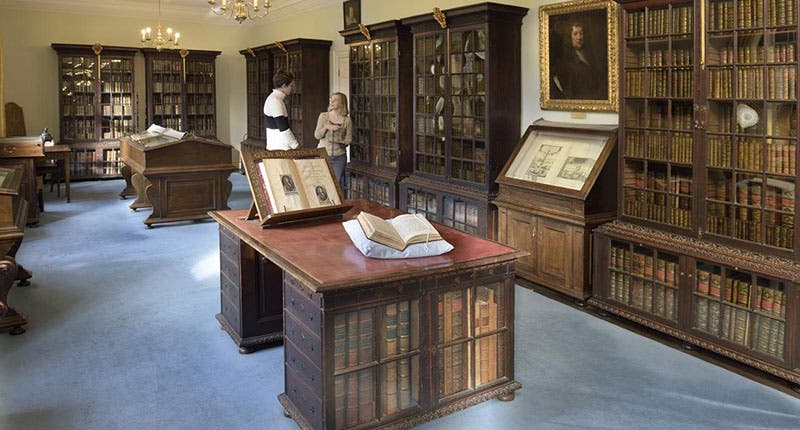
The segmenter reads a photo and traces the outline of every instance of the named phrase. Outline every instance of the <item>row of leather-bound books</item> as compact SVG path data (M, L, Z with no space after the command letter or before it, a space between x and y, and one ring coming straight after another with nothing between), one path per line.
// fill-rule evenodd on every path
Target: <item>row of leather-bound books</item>
M773 139L766 142L766 161L763 149L765 144L762 139L741 138L737 140L735 148L737 159L736 168L759 171L764 170L775 173L793 175L796 169L795 145L793 141ZM707 166L724 167L731 167L732 144L729 138L721 136L710 136L707 142L707 153L706 162Z
M625 136L625 157L647 158L653 160L667 160L679 163L692 164L693 141L691 134L660 131L641 131L627 130Z
M698 269L697 272L695 289L696 293L741 306L746 307L751 307L751 297L752 299L752 309L756 312L781 319L785 317L785 294L782 283L774 283L774 285L765 285L757 284L754 289L751 281L748 277L742 278L727 276L724 283L724 293L722 287L722 275L717 271Z
M710 2L708 11L709 17L708 24L709 30L721 30L732 29L735 23L736 28L756 28L763 25L772 26L790 25L796 22L796 0L766 0L766 10L764 9L765 0L723 0Z
M728 98L761 99L766 98L772 100L796 100L797 76L795 66L785 65L763 67L759 66L750 66L740 67L734 71L730 68L709 68L708 93L709 98ZM766 89L763 87L766 82Z
M662 69L638 70L626 70L625 75L625 95L628 97L691 98L693 95L693 88L694 82L692 74L692 70L689 66L670 70Z
M718 49L711 49L708 53L708 64L712 65L723 64L762 64L765 60L769 63L795 62L795 42L780 42L766 46L762 44L756 45L746 44L738 46L735 50L733 44L729 45L723 46Z
M415 405L418 397L419 359L413 352L418 348L418 302L403 301L384 306L339 314L334 318L334 366L336 374L334 382L336 428L348 428L373 421L379 416L391 415ZM380 368L373 366L359 370L349 371L376 362L379 355L384 363ZM381 391L376 399L376 381ZM381 319L376 318L377 311Z
M665 101L652 101L649 106L646 113L642 103L629 102L626 104L627 110L625 118L625 126L635 128L669 128L675 130L681 130L688 131L692 129L693 125L693 108L691 103L673 103L671 107L671 115L669 115L669 110ZM628 129L628 133L633 132Z
M687 6L674 8L670 11L668 8L658 9L648 9L646 13L642 10L632 11L627 14L626 28L626 37L658 36L660 35L692 33L692 19L693 9Z
M730 306L724 303L698 296L694 301L693 328L702 331L732 343L745 346L753 350L782 359L784 352L785 322L749 312L748 310Z
M440 345L468 337L469 322L471 317L475 337L474 348L471 355L468 342L456 343L440 349L437 362L440 375L439 394L443 397L474 387L478 387L497 379L503 344L501 335L480 336L498 329L498 298L494 289L486 287L478 287L475 291L475 299L473 311L468 313L468 289L441 294L437 303L438 321L438 337ZM470 378L474 373L474 379Z

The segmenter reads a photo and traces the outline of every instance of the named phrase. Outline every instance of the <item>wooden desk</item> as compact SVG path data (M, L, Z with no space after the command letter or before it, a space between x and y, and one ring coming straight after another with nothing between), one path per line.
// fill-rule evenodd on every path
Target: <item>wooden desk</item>
M239 169L232 161L232 147L228 144L214 140L191 136L180 139L165 137L147 141L138 141L130 136L120 138L121 157L127 167L122 171L128 185L131 181L138 197L130 206L132 210L152 206L153 212L144 222L148 229L152 224L177 221L209 218L208 211L228 209L227 200L233 187L227 176ZM132 172L131 178L127 177L127 172ZM124 189L120 196L126 195Z
M437 224L442 236L455 246L453 251L442 256L397 260L378 260L364 257L353 245L339 222L261 229L256 223L240 220L247 210L212 212L211 216L220 224L221 312L216 318L240 346L256 341L279 339L282 327L285 350L285 392L278 397L285 410L303 429L370 428L387 425L412 426L492 398L511 400L521 385L514 380L514 261L526 253ZM385 218L398 214L396 210L363 200L355 200L354 209L344 216L349 219L363 209Z
M27 224L37 224L39 220L39 209L34 161L44 157L43 146L40 136L21 136L19 137L12 137L0 138L0 166L16 166L21 164L23 168L22 184L20 190L20 194L24 200L28 203Z
M27 323L26 317L9 306L7 297L14 281L18 281L17 286L28 286L31 273L16 263L14 259L23 239L28 210L28 204L21 195L22 180L24 176L24 164L13 166L0 167L0 330L11 328L11 335L25 333L23 326Z
M59 145L48 146L44 146L44 155L46 159L58 161L62 161L64 168L64 178L67 203L71 203L70 184L70 159L71 149L69 145L63 144L57 144Z

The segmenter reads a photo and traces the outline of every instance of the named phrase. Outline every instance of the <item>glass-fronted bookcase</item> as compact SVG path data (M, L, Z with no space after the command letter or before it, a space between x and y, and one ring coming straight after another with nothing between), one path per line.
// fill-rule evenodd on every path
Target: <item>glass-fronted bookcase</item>
M795 220L797 184L797 133L798 113L797 72L798 25L796 0L708 0L704 1L638 2L619 1L623 7L621 36L620 197L618 221L600 228L595 236L595 278L593 304L795 383L800 385L800 362L798 281L800 273L797 224Z
M155 124L181 131L191 132L200 137L216 138L216 73L215 60L221 51L177 50L157 50L148 48L142 50L145 58L147 106L146 114L148 124Z
M350 160L346 173L348 198L365 198L393 207L398 207L398 186L400 181L410 173L412 160L411 129L412 76L411 37L409 30L398 21L389 21L360 28L340 31L349 47L350 87L350 114L354 125L353 140L350 146Z
M413 36L413 173L400 184L400 209L425 215L431 219L462 230L484 236L493 236L496 229L496 210L489 203L498 190L494 181L519 139L521 94L520 90L521 20L528 13L526 8L490 3L483 3L402 19L403 24L410 26Z
M329 93L329 61L331 41L311 39L293 39L245 49L238 52L245 57L246 66L247 134L241 144L242 151L262 150L266 148L266 134L263 110L264 102L273 89L272 78L278 70L290 71L295 77L295 88L292 95L285 98L290 121L290 126L301 148L316 148L317 142L313 134L318 114L327 109Z
M70 163L72 180L120 177L121 164L118 138L137 131L136 99L134 92L134 58L138 49L112 46L59 44L55 43L51 45L58 55L60 132L59 142L70 145L72 150Z

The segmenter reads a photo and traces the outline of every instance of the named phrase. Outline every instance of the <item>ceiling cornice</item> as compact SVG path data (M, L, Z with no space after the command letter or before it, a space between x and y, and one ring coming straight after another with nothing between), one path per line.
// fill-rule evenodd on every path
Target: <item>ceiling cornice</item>
M62 1L56 0L0 0L0 9L80 14L87 14L101 16L153 19L157 14L158 5L156 0L107 0L101 1L79 0ZM239 25L235 20L216 15L211 12L210 7L205 0L162 0L161 5L162 20L174 19L176 20L221 25ZM268 15L263 18L252 20L252 24L269 23L280 19L305 13L335 4L339 4L341 0L271 0L272 4ZM251 24L248 20L242 26Z

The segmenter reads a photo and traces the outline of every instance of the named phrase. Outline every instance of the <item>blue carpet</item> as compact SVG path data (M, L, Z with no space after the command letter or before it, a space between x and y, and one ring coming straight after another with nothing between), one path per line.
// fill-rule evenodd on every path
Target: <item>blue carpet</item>
M148 230L142 225L150 210L130 211L129 201L117 198L124 184L119 180L73 183L72 204L46 192L46 208L39 227L28 229L17 260L34 272L31 287L11 289L10 304L29 318L26 334L14 337L0 333L0 429L297 429L293 421L284 417L275 396L283 391L282 346L242 355L214 318L219 309L219 271L217 225L211 221L164 224ZM800 400L522 288L517 287L516 378L524 385L512 402L489 401L418 428L466 430L475 429L800 429ZM233 173L234 190L229 203L234 208L246 208L251 200L245 179Z

